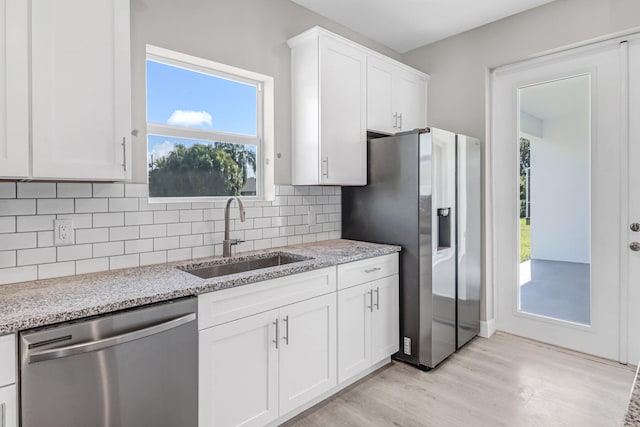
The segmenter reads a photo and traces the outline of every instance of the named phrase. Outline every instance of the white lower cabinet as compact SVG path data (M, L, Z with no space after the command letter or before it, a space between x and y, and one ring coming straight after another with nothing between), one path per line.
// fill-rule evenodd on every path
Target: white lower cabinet
M0 426L5 427L17 427L17 414L16 391L16 385L9 385L11 386L0 387Z
M335 292L202 330L199 334L199 423L200 427L253 426L262 426L317 397L336 386L337 382L336 359L336 297Z
M337 384L336 358L336 295L334 293L300 302L280 309L280 414L283 415L331 389Z
M275 344L278 309L244 318L200 331L199 336L199 423L200 427L211 426L262 426L278 418L278 350Z
M398 351L399 345L399 277L398 274L338 291L338 381L342 382L349 379Z

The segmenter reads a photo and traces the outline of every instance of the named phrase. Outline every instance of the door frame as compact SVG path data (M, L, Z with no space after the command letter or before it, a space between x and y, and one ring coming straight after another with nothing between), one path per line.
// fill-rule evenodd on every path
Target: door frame
M628 124L629 105L628 84L628 45L623 42L640 39L640 32L624 36L618 36L573 48L567 48L515 63L488 69L486 75L487 88L486 93L487 98L486 135L488 141L485 161L487 186L486 215L487 241L486 248L489 255L486 260L488 269L486 279L492 286L492 292L487 295L487 309L490 301L493 306L493 318L486 322L484 336L490 336L495 330L495 323L498 318L500 287L497 279L499 268L505 268L496 257L496 249L497 245L496 200L495 158L496 154L495 143L495 130L493 126L496 104L495 100L496 92L494 81L496 72L505 72L531 68L555 61L565 60L570 57L590 53L597 50L616 45L620 46L619 51L620 69L625 71L620 74L620 115L618 125L623 129L620 133L620 176L621 180L620 193L620 226L619 230L620 242L618 304L619 308L618 323L618 360L622 363L627 363L629 343L628 325L629 313L629 272L628 265L629 255L626 249L628 231L627 228L629 215L628 208L629 185L628 178L629 129ZM517 269L517 264L506 268Z

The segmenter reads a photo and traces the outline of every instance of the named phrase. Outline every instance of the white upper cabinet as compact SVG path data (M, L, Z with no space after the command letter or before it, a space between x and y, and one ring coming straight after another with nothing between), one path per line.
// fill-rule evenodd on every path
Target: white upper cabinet
M0 24L4 30L0 32L0 176L7 178L25 178L29 176L29 112L28 95L29 87L28 64L28 3L24 0L0 0Z
M426 95L427 75L391 60L377 56L369 56L367 63L367 129L381 133L392 134L403 131L426 127Z
M130 157L130 39L129 0L94 0L87 2L72 0L31 0L32 123L33 177L44 179L122 180L130 177L130 169L127 164Z
M292 181L294 185L366 185L366 51L356 44L318 27L314 28L288 41L291 48L292 84Z

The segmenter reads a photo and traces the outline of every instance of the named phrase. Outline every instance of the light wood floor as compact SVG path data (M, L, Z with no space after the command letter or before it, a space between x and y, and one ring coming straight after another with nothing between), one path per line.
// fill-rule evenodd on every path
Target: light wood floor
M634 367L622 365L502 333L498 333L490 339L477 338L451 357L435 370L424 372L399 362L373 374L343 391L326 402L309 410L285 424L289 427L404 426L471 426L545 426L620 426L625 412L634 375Z

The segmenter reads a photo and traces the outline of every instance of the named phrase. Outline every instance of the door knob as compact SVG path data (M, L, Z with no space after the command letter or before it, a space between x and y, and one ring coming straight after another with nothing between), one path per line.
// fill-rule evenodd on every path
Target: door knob
M638 242L631 242L629 246L632 251L640 251L640 243Z
M630 229L634 232L636 232L640 231L640 223L635 222L637 223L633 223L630 225Z

